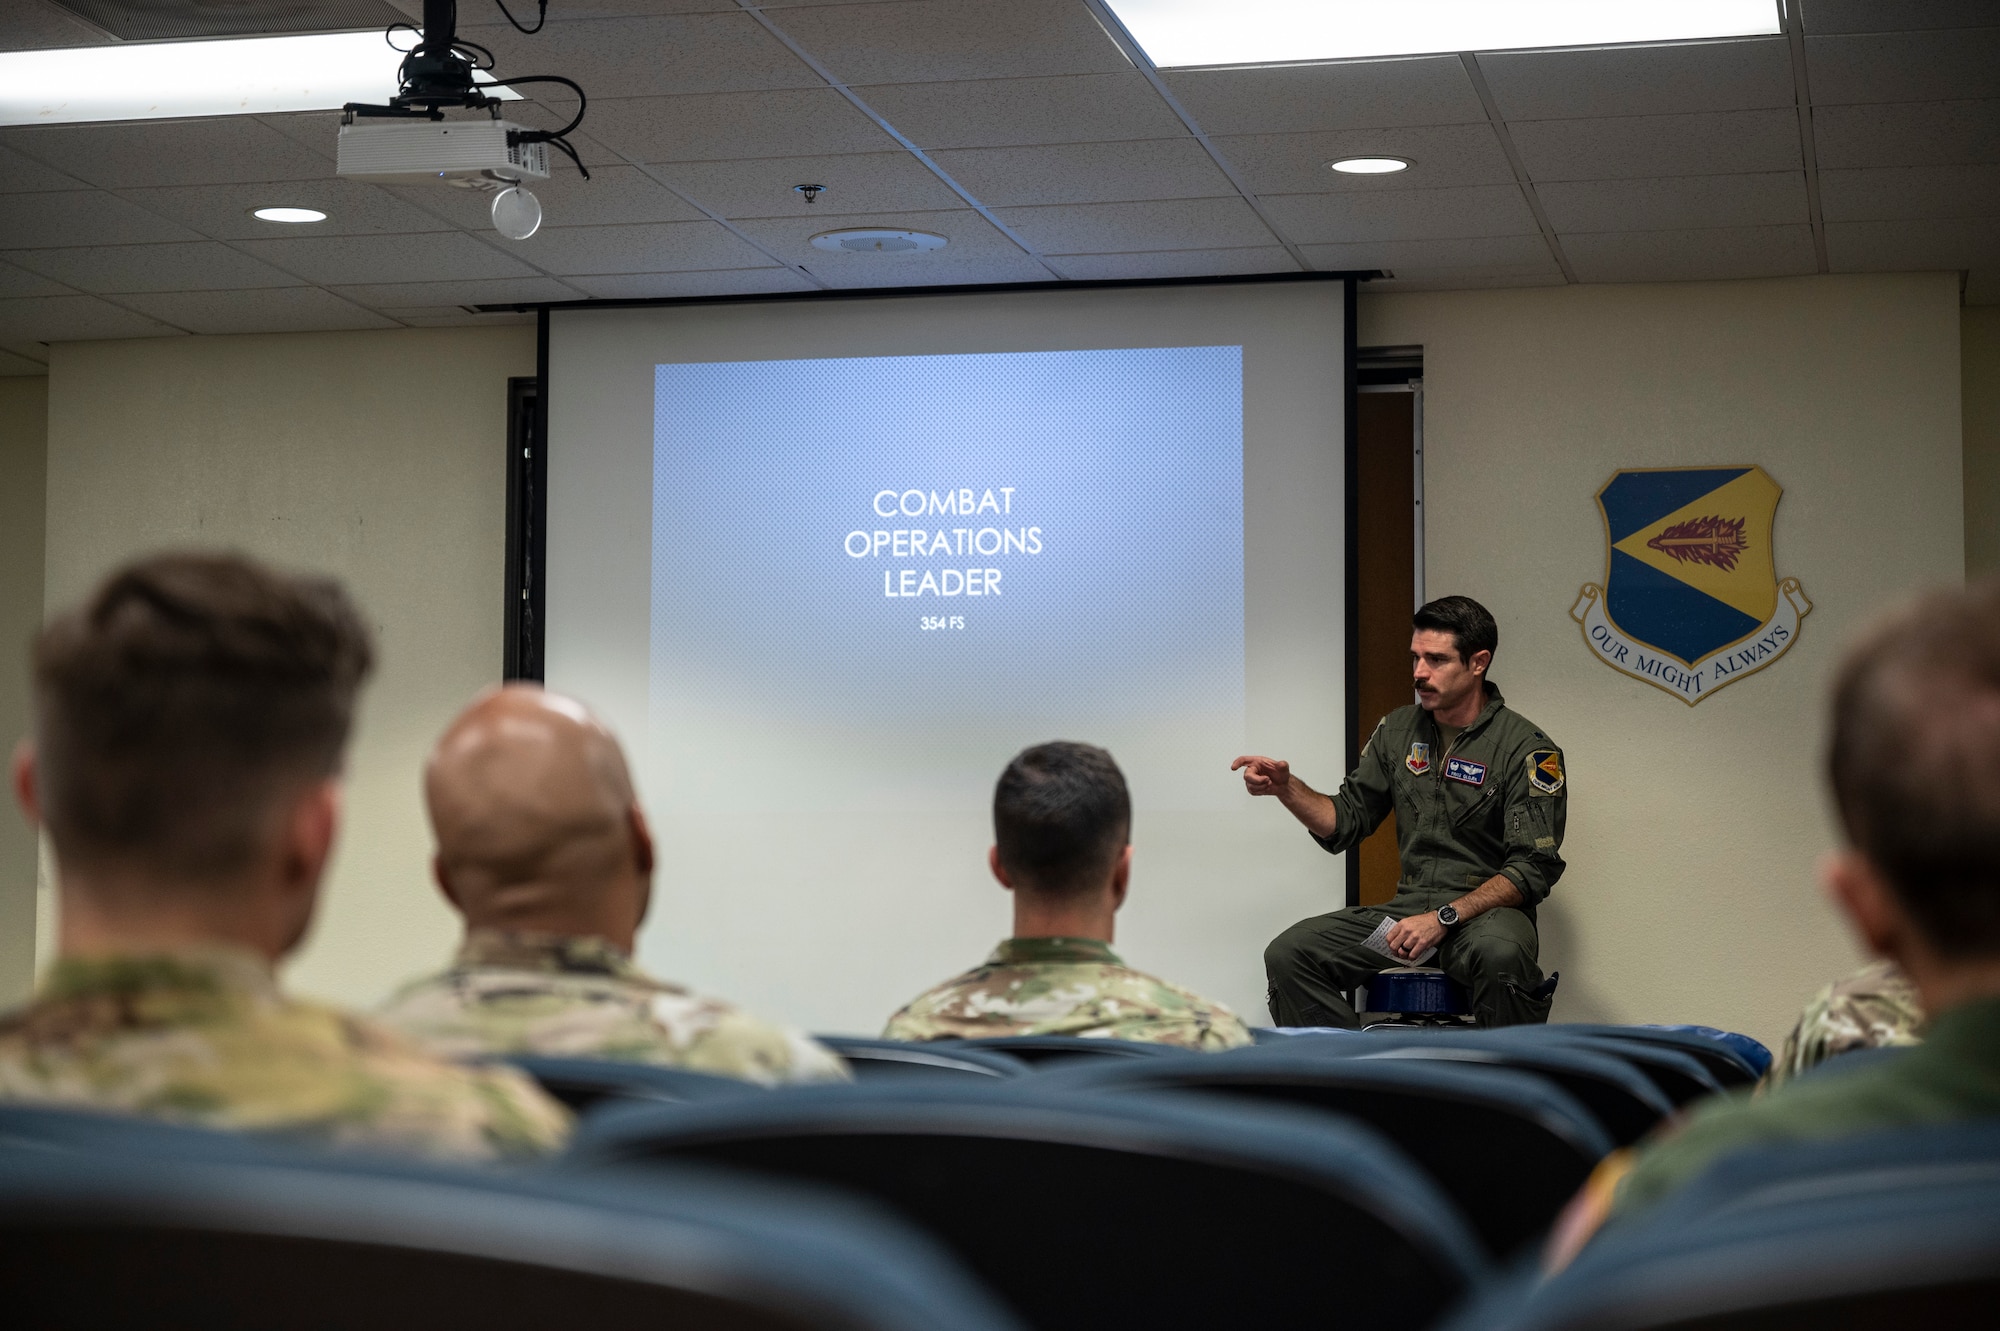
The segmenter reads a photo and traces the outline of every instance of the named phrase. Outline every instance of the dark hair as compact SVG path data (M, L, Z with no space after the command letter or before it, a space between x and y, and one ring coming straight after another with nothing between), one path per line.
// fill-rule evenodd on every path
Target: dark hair
M1129 839L1132 803L1122 774L1109 752L1087 744L1058 741L1032 746L1013 758L998 780L994 798L995 837L1000 863L1015 880L1015 887L1051 895L1074 895L1088 890L1107 875Z
M1448 632L1453 635L1455 649L1463 662L1469 663L1470 656L1480 651L1496 653L1498 642L1497 622L1484 606L1468 597L1448 596L1427 602L1415 612L1412 622L1414 629Z
M1932 946L1945 955L1972 956L2000 953L2000 728L2000 580L1931 595L1879 625L1849 653L1835 681L1828 769L1841 821L1849 841L1880 871Z
M336 771L349 732L358 691L373 662L369 634L350 599L331 579L283 575L238 555L181 553L142 559L111 575L82 606L53 620L33 647L38 785L45 821L60 858L73 864L135 862L163 875L190 879L238 871L252 859L277 801Z

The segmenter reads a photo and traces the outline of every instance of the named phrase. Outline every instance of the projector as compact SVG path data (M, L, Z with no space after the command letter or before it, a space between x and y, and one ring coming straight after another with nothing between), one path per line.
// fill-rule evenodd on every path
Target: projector
M526 127L499 120L469 121L389 120L378 123L356 123L339 128L336 175L380 184L417 184L440 181L479 190L502 190L526 180L545 180L549 178L547 143L518 141Z

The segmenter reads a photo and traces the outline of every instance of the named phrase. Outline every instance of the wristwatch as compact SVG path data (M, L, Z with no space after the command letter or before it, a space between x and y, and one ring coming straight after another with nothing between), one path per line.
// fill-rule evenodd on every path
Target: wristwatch
M1448 904L1439 908L1436 912L1439 923L1447 929L1454 927L1460 922L1460 916L1454 905Z

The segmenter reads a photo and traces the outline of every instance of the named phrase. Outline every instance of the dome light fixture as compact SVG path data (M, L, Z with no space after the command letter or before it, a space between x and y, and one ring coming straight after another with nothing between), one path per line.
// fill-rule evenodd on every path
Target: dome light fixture
M849 228L820 233L811 237L810 243L816 248L827 251L878 254L903 254L929 252L943 248L949 242L945 236L920 231L884 228Z
M1397 157L1383 156L1358 156L1336 160L1328 164L1332 170L1346 174L1372 175L1396 173L1406 170L1414 164L1410 160Z
M326 220L328 214L314 209L297 207L266 207L253 210L253 217L270 222L294 224L312 223Z

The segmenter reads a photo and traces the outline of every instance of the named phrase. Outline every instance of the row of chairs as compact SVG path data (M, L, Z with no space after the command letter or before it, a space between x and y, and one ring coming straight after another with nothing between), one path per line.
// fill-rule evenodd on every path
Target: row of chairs
M158 1296L158 1308L209 1306L229 1270L246 1268L246 1324L295 1326L410 1319L458 1284L493 1280L480 1327L544 1320L548 1308L650 1309L694 1327L931 1326L1391 1322L1422 1328L1473 1297L1464 1327L1530 1326L1570 1278L1533 1290L1492 1275L1529 1255L1556 1208L1620 1137L1596 1106L1659 1117L1694 1095L1750 1081L1758 1069L1725 1043L1687 1032L1555 1027L1537 1031L1305 1038L1199 1057L1101 1042L1032 1041L925 1047L842 1040L860 1083L773 1093L692 1073L570 1060L520 1061L585 1115L571 1153L550 1169L503 1177L280 1154L273 1145L74 1115L0 1111L0 1270L14 1287L98 1312L72 1324L116 1324L102 1301ZM1614 1233L1574 1268L1589 1280L1609 1259L1634 1239ZM330 1280L339 1290L309 1303L324 1319L271 1316ZM50 1161L81 1153L93 1167L79 1172ZM90 1282L91 1259L119 1279ZM457 1305L424 1325L457 1323Z

